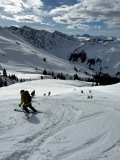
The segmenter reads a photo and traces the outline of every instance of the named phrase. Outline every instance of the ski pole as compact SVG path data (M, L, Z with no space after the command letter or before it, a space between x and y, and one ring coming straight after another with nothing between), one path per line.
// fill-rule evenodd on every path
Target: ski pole
M32 100L32 102L34 102L39 105L41 104L37 102Z

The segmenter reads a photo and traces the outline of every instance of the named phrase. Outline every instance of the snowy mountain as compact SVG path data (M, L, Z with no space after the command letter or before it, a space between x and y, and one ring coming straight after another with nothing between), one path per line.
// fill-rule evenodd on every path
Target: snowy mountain
M10 31L16 35L20 36L21 37L35 46L43 49L51 54L68 61L70 60L70 63L73 63L73 65L78 65L78 66L87 68L93 70L97 73L98 75L100 71L103 74L107 74L110 76L120 78L120 43L119 39L112 37L103 37L105 36L94 37L86 34L81 37L85 37L91 41L86 42L86 39L83 44L79 40L78 41L76 36L76 39L71 36L66 35L57 31L53 33L48 32L43 30L36 30L26 26L25 26L21 28L14 27L6 28ZM80 52L84 52L86 57L84 61L84 62L81 63L81 57L80 59L81 54L84 55Z
M81 41L81 42L85 42L89 41L91 42L95 42L98 41L96 42L103 41L112 41L120 39L119 38L119 37L105 36L92 36L88 34L84 34L82 35L76 34L78 35L73 35L73 38L75 38Z
M73 75L77 75L85 79L92 78L95 73L93 70L86 68L85 61L88 60L88 56L82 56L86 54L86 52L82 50L81 59L77 62L72 60L70 63L68 60L72 52L68 53L68 57L63 54L59 55L64 58L59 57L49 53L43 49L37 48L28 42L14 34L3 28L0 28L0 79L5 80L10 83L4 87L0 87L0 160L119 160L120 158L120 101L120 83L106 86L94 86L89 82L74 80L75 76ZM24 113L22 109L19 107L20 99L20 91L24 89L29 91L30 93L35 89L35 96L32 100L33 107L43 113ZM22 78L26 80L24 83L17 83L13 84L14 79L10 81L10 77L7 75L16 75L18 78L18 82ZM67 40L65 35L63 34L61 39L65 41L58 45L64 45L72 43L76 45L78 42L71 40ZM80 48L85 46L86 49L95 45L88 44L82 45L78 44L77 49L69 48L77 52ZM58 74L62 73L66 80L61 80L58 78ZM14 111L14 109L18 109L20 111ZM95 49L99 49L98 45ZM104 56L102 52L100 56ZM80 67L82 63L84 67ZM89 67L93 67L92 63ZM46 70L48 74L44 74ZM63 51L67 50L65 47ZM106 46L111 44L107 43Z
M25 26L18 28L13 26L9 28L7 28L7 29L16 35L19 36L25 40L29 42L35 46L44 50L52 54L61 58L63 58L63 54L64 56L64 58L68 58L68 56L69 52L80 46L81 46L81 44L77 39L73 38L72 37L65 34L61 33L57 31L53 32L53 33L43 30L38 30Z
M87 78L92 78L94 73L94 72L82 67L78 66L79 69L82 69L82 71L78 73L76 72L74 68L75 68L73 64L71 64L66 60L64 60L45 51L35 47L28 42L25 41L19 37L13 34L4 28L0 30L0 66L1 64L0 70L1 74L3 71L1 70L6 69L8 75L14 74L20 79L31 80L29 79L53 78L72 79L74 79L76 74L77 73L78 77ZM89 75L86 75L85 72L89 72ZM25 74L27 74L29 78L26 78Z
M75 62L75 63L80 65L94 70L98 72L98 71L104 73L108 74L112 76L116 76L120 77L120 74L117 73L120 71L120 42L116 40L114 41L109 41L103 42L105 41L97 42L86 42L85 44L78 48L73 51L70 56L70 61ZM84 61L81 60L81 56L83 56L85 57Z

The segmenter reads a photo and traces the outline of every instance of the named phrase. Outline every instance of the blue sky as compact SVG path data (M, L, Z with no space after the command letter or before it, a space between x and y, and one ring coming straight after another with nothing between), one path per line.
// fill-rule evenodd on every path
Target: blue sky
M78 34L83 35L81 34L99 35L116 36L120 36L120 0L65 0L0 0L0 22L1 26L9 26L13 25L18 26L20 27L25 25L38 29L44 29L49 31L52 32L56 30L68 34Z

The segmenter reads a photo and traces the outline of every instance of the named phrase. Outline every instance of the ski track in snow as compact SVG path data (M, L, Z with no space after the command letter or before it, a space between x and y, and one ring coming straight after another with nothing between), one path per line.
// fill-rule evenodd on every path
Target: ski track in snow
M94 95L93 99L87 99L88 92L83 95L78 90L67 94L61 95L63 94L47 97L36 97L34 100L33 104L37 109L42 111L44 113L33 114L29 114L30 119L26 118L23 112L13 112L14 108L17 108L18 102L18 97L10 101L10 106L8 100L10 99L10 95L7 100L0 100L0 112L3 114L0 114L0 145L1 143L0 152L0 160L39 160L37 159L44 160L104 160L112 160L110 158L117 154L120 155L120 127L119 123L120 117L120 108L116 102L117 96L111 100L110 95L100 94L95 91L97 95Z
M0 39L1 46L0 51L1 61L0 66L2 67L0 71L2 74L2 68L6 68L9 74L14 74L14 72L19 78L26 78L29 82L15 84L7 87L0 88L0 160L120 160L120 89L120 84L107 86L89 87L92 84L81 81L67 81L48 79L51 77L47 76L43 77L49 80L39 80L44 68L55 71L56 74L61 72L65 74L69 73L69 76L73 76L76 73L74 69L74 64L67 62L64 54L68 49L65 47L61 48L65 51L61 53L64 60L39 49L34 47L20 38L5 30L1 30L0 33L1 34ZM98 44L93 47L88 43L81 48L87 47L86 51L93 54L97 57L96 50L100 50L99 55L103 57L103 66L105 62L104 60L110 52L111 61L109 61L109 70L104 68L105 71L112 71L115 75L115 68L117 69L119 65L116 65L119 59L118 49L112 54L115 49L110 46L119 46L118 42L110 42L106 43L106 47L102 46L105 44ZM33 114L29 114L29 119L28 120L24 113L14 112L14 108L19 108L18 106L20 97L19 92L22 89L31 91L36 90L36 96L33 102L33 106L37 109L42 111L44 113ZM86 71L92 75L94 72L83 67L77 66L79 70ZM82 72L77 72L79 76L84 78L90 77ZM48 94L51 90L51 96L43 96L44 93ZM93 99L87 99L89 95L93 96ZM43 62L44 56L47 61ZM82 89L84 92L82 95L81 91ZM93 92L90 94L89 89ZM57 51L61 51L59 47ZM16 42L20 44L19 47ZM93 49L96 53L94 54ZM113 66L116 67L112 69Z

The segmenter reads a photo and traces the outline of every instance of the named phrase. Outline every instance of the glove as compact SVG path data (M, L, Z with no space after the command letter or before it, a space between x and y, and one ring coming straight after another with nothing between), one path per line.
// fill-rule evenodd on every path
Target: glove
M19 104L19 107L21 107L21 104Z

